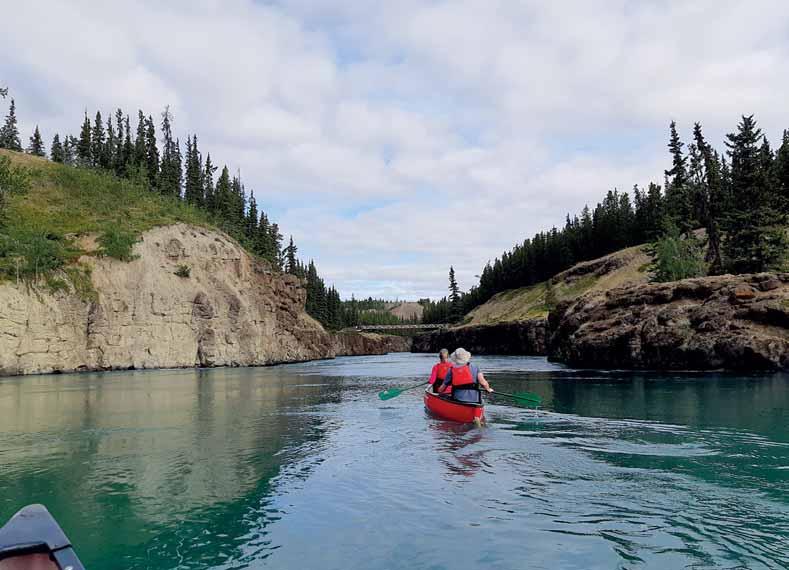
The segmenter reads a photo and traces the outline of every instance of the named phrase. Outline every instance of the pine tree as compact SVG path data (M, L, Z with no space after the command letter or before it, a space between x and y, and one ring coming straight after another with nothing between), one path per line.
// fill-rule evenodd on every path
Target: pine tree
M297 257L296 259L297 248L294 243L292 235L290 237L289 243L284 252L286 264L285 269L287 273L292 274L297 274Z
M36 125L35 129L29 140L29 145L27 149L27 153L40 157L46 157L46 153L44 143L40 133L38 125Z
M172 128L172 115L168 105L162 114L162 149L160 167L159 184L158 189L162 194L174 196L180 196L180 190L182 179L182 170L180 148L179 143L173 139Z
M95 167L99 167L106 168L105 133L102 117L100 111L97 111L95 117L91 134L91 147L92 165Z
M129 133L125 133L124 124L124 118L122 110L118 108L115 114L115 121L117 133L113 153L113 162L112 167L116 175L120 177L125 176L128 157L125 152L125 136Z
M233 228L241 229L243 226L246 199L244 188L240 180L240 176L234 176L231 183L229 200L228 204L227 219Z
M676 225L682 234L687 234L694 229L696 224L693 218L694 208L694 200L690 186L687 168L687 158L683 153L683 146L676 129L676 124L673 120L670 124L670 138L668 147L672 156L672 169L665 171L666 181L666 202L667 206L666 215L670 222Z
M258 211L256 202L253 192L250 193L248 213L246 215L244 233L253 245L253 249L256 249L256 245L258 226Z
M726 143L731 162L730 200L737 206L729 208L724 217L725 239L723 248L729 270L739 273L763 271L776 268L782 263L786 248L785 237L786 214L777 208L772 193L772 178L774 171L772 154L752 116L743 116L736 133L728 134Z
M80 136L76 149L78 165L82 166L89 166L93 164L91 133L92 131L91 124L86 111L81 129Z
M776 179L778 186L779 206L782 211L789 213L789 130L783 130L782 142L776 154L775 161Z
M284 265L282 243L283 236L281 234L277 223L270 224L270 249L274 265L281 271Z
M204 206L204 188L202 159L198 149L197 136L187 137L185 178L184 183L185 190L184 195L186 201L197 206Z
M65 156L63 144L61 143L60 138L58 133L56 133L53 138L51 146L50 155L53 162L61 163L65 163ZM66 142L68 142L68 137L66 137Z
M257 247L257 251L260 256L274 264L276 263L276 256L274 252L274 246L272 240L270 225L266 213L261 211L257 231L257 237L256 241Z
M0 128L0 148L4 148L15 151L20 152L22 151L22 147L18 129L15 107L15 101L12 97L10 104L9 111L2 128Z
M694 123L694 140L695 146L701 158L701 168L697 182L699 207L699 219L706 229L708 244L705 260L709 263L709 274L719 274L722 270L720 227L722 214L723 194L721 183L720 163L718 156L704 138L700 123Z
M134 166L134 155L135 149L131 138L130 119L127 114L124 120L124 133L123 150L122 154L124 163L122 169L124 175L128 176L129 172Z
M451 307L451 317L453 321L458 320L462 315L460 290L456 278L453 266L451 266L449 272L449 293L450 291L449 299Z
M218 167L212 165L210 154L208 152L206 159L205 166L203 170L204 205L209 212L216 213L216 206L215 189L213 180L213 176Z
M72 166L76 164L76 152L79 144L77 139L70 135L64 136L63 149L63 162L64 164Z
M110 170L114 170L115 164L115 155L117 143L115 129L112 123L111 115L106 120L106 139L102 155L102 167Z
M134 167L139 167L143 166L147 168L148 163L147 142L147 122L143 113L142 110L138 110L138 122L134 144L132 163Z
M159 170L159 151L157 147L155 126L152 117L149 115L145 122L144 146L145 148L145 167L148 179L149 189L153 191L158 190Z
M214 212L219 219L227 222L230 218L232 210L231 187L231 182L227 166L225 165L222 170L218 179L213 193L215 208Z

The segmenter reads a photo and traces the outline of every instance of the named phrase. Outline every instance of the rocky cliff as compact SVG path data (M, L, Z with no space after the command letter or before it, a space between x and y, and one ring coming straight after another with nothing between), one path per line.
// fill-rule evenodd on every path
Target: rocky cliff
M77 295L73 290L50 292L43 287L8 283L0 284L0 375L94 370L171 367L259 365L333 357L339 345L343 354L357 354L354 350L370 347L363 342L337 341L304 312L305 291L297 278L271 271L267 265L250 257L235 241L220 232L180 224L148 230L134 248L136 259L127 263L86 254L80 261L90 269L94 295Z
M414 340L412 350L416 352L437 352L443 347L451 351L458 347L463 347L475 354L534 355L546 355L547 321L544 317L517 322L506 322L490 325L471 325L453 328L417 336Z
M407 352L411 350L412 344L412 339L408 337L370 333L350 332L339 332L334 335L334 351L336 356L373 355L386 354L392 352Z
M550 337L548 344L549 358L574 366L643 369L741 369L748 370L789 368L789 273L698 278L663 284L635 285L585 295L575 300L563 302L549 316Z

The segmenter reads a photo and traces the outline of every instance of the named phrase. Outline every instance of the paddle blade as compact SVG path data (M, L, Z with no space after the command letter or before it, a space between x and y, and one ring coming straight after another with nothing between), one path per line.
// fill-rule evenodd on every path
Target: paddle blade
M513 401L515 404L529 408L536 408L540 406L541 402L537 400L531 399L518 398L514 398Z
M527 392L520 392L512 394L495 391L492 394L512 399L515 403L530 407L537 407L543 402L540 396L536 394Z
M398 396L402 393L402 390L397 388L392 388L379 392L378 397L382 400L386 400L394 398Z
M531 403L536 405L540 405L542 403L542 399L539 395L527 392L520 392L514 394L515 399L522 401Z

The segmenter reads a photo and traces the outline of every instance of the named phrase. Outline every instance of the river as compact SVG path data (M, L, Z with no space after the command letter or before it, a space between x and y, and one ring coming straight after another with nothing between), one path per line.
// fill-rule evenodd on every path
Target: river
M536 357L476 357L494 387L504 391L529 390L544 397L543 410L513 408L503 399L486 407L487 425L480 428L460 426L427 416L418 389L382 403L377 391L421 379L434 361L427 355L401 354L350 358L265 368L123 372L0 378L0 519L5 520L25 503L43 502L62 524L88 569L235 569L240 568L407 569L789 568L789 375L655 374L567 370Z

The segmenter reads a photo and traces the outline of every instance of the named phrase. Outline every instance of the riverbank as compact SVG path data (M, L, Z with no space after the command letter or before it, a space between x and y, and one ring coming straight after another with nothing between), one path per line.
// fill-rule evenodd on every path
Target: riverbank
M413 347L415 352L435 352L441 348L465 347L479 354L499 354L548 355L552 360L577 367L603 368L683 370L691 369L706 370L721 369L776 370L789 368L789 273L767 273L752 275L728 275L693 279L661 284L636 283L604 290L594 289L578 297L562 301L550 313L548 317L485 325L467 325L416 337Z
M89 235L80 239L84 252L78 262L80 288L64 281L0 283L0 376L98 370L242 366L254 366L332 358L336 355L380 354L394 348L406 351L410 347L399 340L381 336L332 335L304 311L306 295L302 282L296 277L272 270L266 262L251 257L235 240L218 231L180 223L147 230L133 248L129 262L99 255L95 241Z

